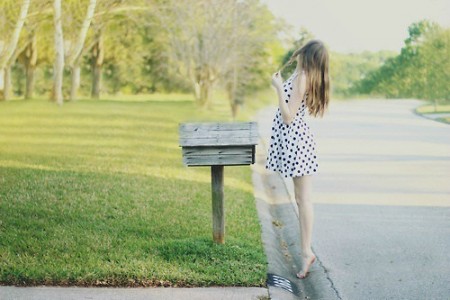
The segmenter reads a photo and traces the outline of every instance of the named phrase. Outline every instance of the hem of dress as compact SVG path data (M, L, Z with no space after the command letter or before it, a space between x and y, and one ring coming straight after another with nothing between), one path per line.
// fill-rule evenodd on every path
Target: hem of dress
M312 171L308 174L309 173L305 173L301 175L299 174L295 174L291 176L288 174L282 172L277 169L273 169L267 166L265 166L266 169L271 171L279 173L282 176L286 178L300 177L305 176L317 175L319 172L316 168L316 171Z

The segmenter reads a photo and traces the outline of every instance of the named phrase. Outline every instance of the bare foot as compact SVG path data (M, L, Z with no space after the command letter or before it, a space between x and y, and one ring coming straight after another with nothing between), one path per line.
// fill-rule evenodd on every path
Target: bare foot
M296 275L298 278L302 279L306 277L309 269L310 267L314 262L316 258L317 257L313 254L307 256L303 256L302 254L302 263L303 269L298 273Z

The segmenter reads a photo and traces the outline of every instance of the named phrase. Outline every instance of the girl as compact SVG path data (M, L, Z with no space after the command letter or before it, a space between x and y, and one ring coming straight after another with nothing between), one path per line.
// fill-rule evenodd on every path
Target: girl
M294 183L295 197L299 212L299 222L301 233L302 269L295 275L300 279L305 278L310 267L316 258L311 248L311 240L313 221L313 206L310 198L311 182L311 175L318 173L318 159L316 153L316 145L313 134L304 119L306 108L310 115L323 117L324 112L328 106L329 100L329 77L328 72L329 58L327 50L322 42L317 40L313 40L294 52L289 61L280 70L272 75L272 85L277 90L279 107L273 120L272 132L266 164L267 169L278 172L285 177L291 177ZM281 70L295 61L297 65L294 73L283 83L281 76Z

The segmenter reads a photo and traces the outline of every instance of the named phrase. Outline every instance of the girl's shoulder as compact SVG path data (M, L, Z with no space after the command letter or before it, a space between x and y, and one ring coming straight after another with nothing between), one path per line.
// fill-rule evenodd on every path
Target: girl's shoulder
M298 71L296 70L283 82L287 83L291 83L298 75Z

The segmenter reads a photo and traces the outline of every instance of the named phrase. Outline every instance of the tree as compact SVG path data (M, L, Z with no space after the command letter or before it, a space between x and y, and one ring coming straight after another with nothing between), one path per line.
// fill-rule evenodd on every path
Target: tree
M191 82L195 97L199 105L204 107L209 104L210 94L211 88L218 78L219 69L222 67L227 59L226 53L232 45L228 37L232 28L230 20L232 20L233 14L232 1L201 0L193 2L169 0L160 5L156 15L159 19L161 28L166 30L170 46L170 53L174 66L178 69L180 76L185 76Z
M52 10L51 3L46 0L33 0L30 5L28 17L23 27L23 34L16 52L17 60L23 66L25 74L21 75L25 77L25 91L24 95L25 99L32 99L33 97L35 86L35 73L39 64L48 64L53 56L51 44L52 43L50 34L53 30L52 23Z
M11 36L10 35L9 40L5 39L7 41L1 41L0 46L1 51L0 56L0 77L2 74L4 79L3 98L5 100L9 99L10 95L11 79L11 65L14 61L12 59L16 50L22 28L25 21L28 13L28 9L30 5L30 0L23 0L20 9L20 11ZM12 3L6 2L4 4L5 6Z
M375 70L385 63L388 59L396 56L396 52L381 50L383 51L374 52L366 51L359 53L339 53L330 51L330 75L332 86L331 86L333 97L342 97L347 98L359 93L355 89L355 83L365 78Z
M89 68L92 74L91 97L99 99L102 88L102 75L105 62L109 59L111 61L116 55L126 60L117 59L115 67L121 65L128 69L134 69L138 66L142 65L139 60L131 62L129 59L131 55L134 58L142 56L144 54L138 51L139 45L135 44L129 45L130 38L141 39L137 30L140 26L134 19L137 15L141 15L149 10L149 6L144 5L144 0L134 0L133 3L123 0L107 0L99 2L97 11L94 15L92 23L93 34L89 44L85 50L90 53L89 58ZM113 86L118 90L120 87L120 83ZM107 53L114 53L109 58ZM128 76L128 78L132 78L133 74ZM134 33L137 36L131 37ZM127 43L130 47L126 48Z
M206 107L210 105L211 90L219 80L223 80L228 90L232 109L236 104L235 100L240 98L241 89L238 83L243 79L240 74L254 63L253 57L265 52L257 48L264 48L264 39L274 31L270 30L262 38L255 33L263 33L256 25L262 25L266 28L270 27L270 18L263 24L262 19L268 15L268 11L256 1L249 0L245 1L227 0L223 1L215 0L201 0L193 2L169 0L159 5L155 15L159 20L161 28L166 32L170 47L168 48L173 67L177 70L180 78L186 78L191 85L196 101L200 107ZM263 12L262 16L258 16L258 12Z
M25 99L32 99L34 90L34 75L37 64L38 53L37 48L37 40L36 36L35 31L31 31L28 38L29 40L23 52L23 59L25 68L26 78Z
M425 94L426 98L433 101L435 112L439 101L446 100L450 100L450 49L450 28L443 30L444 29L430 31L425 33L423 42L419 50L419 59L424 67Z
M54 0L53 6L54 12L54 47L55 51L54 66L54 70L53 77L54 75L52 100L61 106L63 103L63 93L62 89L63 81L64 59L64 44L62 24L61 4L61 0Z
M71 71L71 81L70 96L70 100L76 100L77 91L80 85L80 66L83 49L88 31L93 17L97 2L96 0L89 0L85 16L80 20L81 25L79 30L70 43L71 47L67 50L66 61L67 59L67 64ZM75 27L76 20L70 24L71 29ZM67 9L73 14L74 14L74 9ZM75 20L77 18L71 18L71 20Z
M275 21L273 16L266 6L262 5L257 1L247 1L245 2L236 2L234 7L233 26L232 34L229 38L233 40L232 48L228 49L231 58L229 63L224 68L220 78L224 85L227 92L232 118L235 119L237 115L239 107L244 103L245 95L250 91L259 88L267 86L267 77L274 69L274 65L270 58L272 54L271 49L272 45L277 42L277 27L274 25Z
M448 84L449 80L449 65L448 61L450 45L448 35L449 29L443 29L438 24L425 20L409 25L409 36L405 41L405 45L401 50L400 54L387 60L380 68L370 73L355 85L355 90L364 93L376 93L384 95L388 97L411 97L431 100L435 102L435 106L440 99L449 99L450 96Z
M103 34L101 28L95 32L95 42L92 48L91 55L92 82L91 97L95 99L100 99L101 82L102 68L104 60L104 51Z

